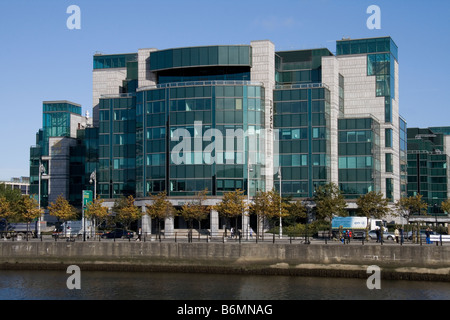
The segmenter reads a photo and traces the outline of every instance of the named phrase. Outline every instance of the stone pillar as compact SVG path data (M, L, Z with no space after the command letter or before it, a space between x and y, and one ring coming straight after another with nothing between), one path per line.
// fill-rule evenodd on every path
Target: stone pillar
M242 217L242 233L241 235L243 239L247 239L249 235L250 221L250 217L246 214L245 213Z
M165 222L164 233L165 237L173 237L174 235L174 218L172 217L167 217L169 218L165 218Z
M143 237L145 234L146 236L151 234L152 232L152 230L151 219L149 215L145 214L145 207L146 206L142 207L142 212L143 210L144 214L142 217L141 223L142 233Z
M215 210L211 210L210 213L210 221L211 233L211 237L217 237L218 235L219 223L219 219L218 212Z

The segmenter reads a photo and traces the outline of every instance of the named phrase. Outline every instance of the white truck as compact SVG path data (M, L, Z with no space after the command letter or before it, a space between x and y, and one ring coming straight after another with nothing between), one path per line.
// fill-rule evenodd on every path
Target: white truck
M351 230L353 238L361 238L365 237L367 232L374 230L380 229L382 226L385 233L389 230L386 227L386 221L379 219L374 219L363 217L334 217L332 220L332 232L334 237L337 237L341 228L342 231Z

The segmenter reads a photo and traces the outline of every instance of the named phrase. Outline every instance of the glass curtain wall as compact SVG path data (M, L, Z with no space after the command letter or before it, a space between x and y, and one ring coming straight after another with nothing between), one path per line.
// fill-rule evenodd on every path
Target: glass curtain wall
M317 186L328 182L330 166L328 157L329 147L329 133L327 127L329 120L329 104L330 94L328 88L313 88L307 87L298 89L294 86L283 86L283 89L274 90L275 120L275 126L279 131L279 162L282 174L282 192L283 196L302 197L312 197ZM274 176L274 187L279 191L280 183L278 177Z
M219 195L226 191L232 191L236 189L246 190L247 164L248 153L243 135L247 132L259 133L263 127L264 114L263 109L264 93L261 86L245 85L245 82L209 82L185 83L171 87L138 92L137 111L137 131L138 195L156 194L166 189L170 196L192 195L207 188L210 195ZM253 182L254 188L263 188L259 168L262 155L259 151L259 145L252 154L256 164L252 169L255 177Z
M136 100L134 96L128 97L104 98L100 99L99 108L100 125L99 128L99 150L98 193L102 198L117 198L122 196L135 195L136 179Z
M353 199L372 191L379 191L380 187L380 168L379 125L373 118L360 118L356 119L338 119L338 137L339 141L338 150L339 185L340 189L346 198Z

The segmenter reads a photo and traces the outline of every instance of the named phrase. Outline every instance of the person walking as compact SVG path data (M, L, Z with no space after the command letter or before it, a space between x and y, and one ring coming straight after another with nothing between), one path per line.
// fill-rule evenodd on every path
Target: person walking
M399 237L400 233L398 228L396 228L394 232L395 237L397 245L399 242Z
M430 238L431 232L430 228L428 227L425 232L426 238L426 242L427 244L431 244Z
M375 230L376 234L377 241L375 242L381 242L380 239L380 229L378 228Z

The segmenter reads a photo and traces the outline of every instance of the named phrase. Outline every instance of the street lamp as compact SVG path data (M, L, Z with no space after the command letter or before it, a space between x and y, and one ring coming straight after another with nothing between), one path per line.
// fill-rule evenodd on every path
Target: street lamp
M438 206L435 202L434 206L434 210L433 208L435 219L435 232L437 229L438 225L437 214Z
M280 204L280 209L279 226L279 236L280 240L282 237L282 178L281 171L281 167L280 165L278 173L279 181L280 186L279 186Z
M248 156L247 167L247 198L248 212L250 212L250 173L253 172L253 169L251 164L249 160L250 160L249 154ZM248 241L249 227L250 222L250 218L248 215L247 219L247 223L246 238ZM242 223L244 224L244 216L243 219Z
M39 212L40 212L41 206L41 181L42 175L44 175L46 170L45 169L44 165L39 160L39 165L38 184L38 189L39 187L38 194L38 200ZM42 236L41 235L41 224L42 218L41 213L39 213L38 225L37 232L38 237Z
M309 198L304 201L305 208L306 206L307 210L307 213L305 229L306 229L305 236L305 244L310 244L309 238L308 235L308 227L309 219L311 211L316 205L315 201Z
M96 170L93 170L95 171L91 173L90 178L90 183L91 185L94 181L94 201L97 197L96 198L97 189L97 185Z
M91 185L94 181L94 196L93 200L94 202L97 198L97 183L96 170L95 170L91 173L90 178L90 183ZM83 221L84 229L85 227L86 221ZM91 224L91 238L92 236L92 228L93 226ZM94 229L95 231L95 228Z

